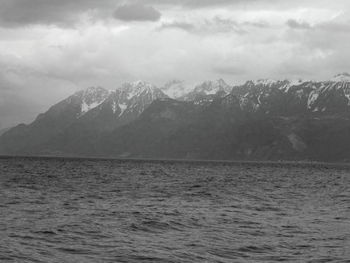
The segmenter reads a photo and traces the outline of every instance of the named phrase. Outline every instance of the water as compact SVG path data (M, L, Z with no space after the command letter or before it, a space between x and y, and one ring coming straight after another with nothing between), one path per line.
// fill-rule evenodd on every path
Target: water
M26 158L0 159L0 262L185 262L350 262L350 168L323 165L195 163L100 160L82 160Z

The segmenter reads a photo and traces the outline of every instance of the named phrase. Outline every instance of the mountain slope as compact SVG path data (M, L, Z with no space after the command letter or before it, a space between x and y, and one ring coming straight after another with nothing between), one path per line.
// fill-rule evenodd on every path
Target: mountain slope
M241 108L253 112L262 112L266 114L288 115L299 114L306 114L311 112L318 113L332 113L345 114L349 112L350 92L350 82L337 82L333 81L317 82L307 81L293 82L286 80L284 81L260 81L256 82L248 81L244 85L234 87L232 93L240 99Z
M110 131L134 120L155 100L159 98L165 98L166 96L161 90L146 82L139 81L132 83L126 83L114 91L108 91L102 88L90 88L76 93L55 105L43 114L40 114L34 122L28 125L22 124L10 130L0 138L0 152L8 154L80 154L93 153L95 141L105 132Z
M113 156L126 157L161 158L227 159L270 160L320 160L325 161L348 160L350 156L350 122L348 113L349 109L347 97L349 83L329 81L323 82L302 81L292 82L287 80L283 81L260 80L258 81L249 81L243 85L234 87L228 96L211 98L211 103L199 104L195 100L187 103L196 110L188 110L183 121L179 118L151 121L153 116L149 111L145 111L140 118L103 139L106 145L114 145L110 148L106 147L99 152ZM163 101L160 109L152 104L149 109L162 115L166 113L172 116L172 111L179 111L186 108L183 104L170 101ZM173 110L168 112L169 106Z
M145 109L147 109L152 102L158 99L166 98L166 96L160 89L149 83L138 81L139 82L127 83L124 84L110 95L102 104L90 111L78 121L59 135L51 139L48 144L41 147L40 151L47 150L55 152L84 155L89 154L95 155L98 145L98 141L105 136L105 134L131 122L139 117Z
M109 92L102 88L95 88L93 87L76 93L64 100L51 107L48 111L39 115L30 125L21 124L11 129L0 137L0 153L14 154L18 153L25 154L30 154L32 149L36 146L44 143L54 136L60 133L79 119L89 110L101 104L108 96Z
M2 135L11 129L12 128L3 128L5 129L1 129L0 132L0 137Z
M192 91L179 98L180 100L189 101L193 101L198 104L205 104L210 102L219 97L223 97L230 93L232 87L229 86L224 80L220 79L216 81L206 81L201 84L197 85Z
M222 99L217 100L210 105L204 108L199 107L192 103L185 105L178 103L163 101L161 106L153 104L143 113L139 119L103 138L98 153L102 155L117 157L152 158L207 159L248 160L308 160L331 161L350 161L350 119L337 116L312 114L296 117L282 117L266 114L262 115L245 111L240 108L239 99L232 94Z
M139 81L131 83L125 83L120 87L114 91L99 105L85 114L77 123L89 123L98 130L111 130L130 122L138 117L154 100L165 98L168 98L158 87L146 82Z
M102 138L99 144L99 148L97 152L100 155L104 155L122 157L150 157L161 158L162 153L168 153L163 157L175 157L175 155L169 155L169 152L174 152L173 149L169 149L163 142L170 136L180 127L185 126L195 120L200 109L196 105L191 102L178 101L171 99L162 99L154 102L142 113L140 117L133 122L116 130Z
M178 100L168 98L161 90L146 82L126 83L113 92L98 88L80 92L55 105L29 125L21 125L10 130L0 137L0 148L3 154L36 154L154 158L253 160L309 160L332 161L350 161L350 83L347 74L341 74L328 81L279 81L269 80L247 81L244 85L230 87L222 81L208 82L198 86L185 98Z
M134 122L117 130L107 137L103 138L102 148L99 154L106 153L111 156L124 157L155 158L175 158L214 159L243 159L247 157L244 151L250 151L243 143L250 144L257 148L261 146L268 145L274 140L279 139L270 122L265 119L256 119L240 109L239 100L235 97L231 95L219 100L216 100L208 106L199 106L195 103L187 102L165 101L154 103Z

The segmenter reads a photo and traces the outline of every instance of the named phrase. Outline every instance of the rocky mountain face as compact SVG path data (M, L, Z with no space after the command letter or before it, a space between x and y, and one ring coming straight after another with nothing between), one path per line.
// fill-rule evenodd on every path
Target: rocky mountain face
M105 98L103 102L90 110L79 120L79 123L94 123L94 127L101 130L111 130L134 120L154 101L158 99L167 98L167 96L159 89L155 86L146 82L138 81L131 83L125 83L120 87L114 91L109 92L109 95Z
M46 112L38 116L34 122L28 125L21 124L3 134L0 138L0 152L8 154L63 154L67 153L72 154L83 154L91 148L93 143L104 133L112 130L136 119L154 100L167 97L162 91L149 83L139 81L134 83L125 83L115 91L111 91L101 88L92 87L76 93L64 100L53 106Z
M62 132L83 116L91 109L102 103L108 96L109 92L102 88L89 88L87 89L76 93L66 99L51 107L46 113L38 115L34 122L28 125L21 124L4 133L0 138L1 152L12 154L22 153L27 154L39 145L45 142L54 136Z
M225 81L221 79L220 79L216 81L206 81L201 84L196 86L193 90L179 98L181 100L188 101L192 101L196 103L197 104L207 104L211 102L216 98L224 97L225 96L229 94L232 88Z
M345 73L338 74L333 77L332 81L335 82L350 82L350 74L345 72Z
M287 80L283 81L260 80L255 82L249 81L243 85L233 88L232 94L239 98L241 108L251 112L261 112L266 114L289 115L293 114L320 113L330 113L334 112L339 114L348 112L350 103L350 81L328 81L322 82L302 81L292 82Z
M115 91L109 92L100 88L94 88L79 92L54 106L47 113L40 115L31 125L20 125L8 131L0 137L0 153L18 154L81 155L96 156L144 158L218 159L237 160L307 160L330 161L350 161L350 80L348 74L341 74L328 81L319 82L313 81L282 81L268 80L248 81L242 85L231 87L221 80L204 82L185 95L175 99L170 98L161 90L150 84L144 82L126 83ZM166 94L172 94L169 87Z

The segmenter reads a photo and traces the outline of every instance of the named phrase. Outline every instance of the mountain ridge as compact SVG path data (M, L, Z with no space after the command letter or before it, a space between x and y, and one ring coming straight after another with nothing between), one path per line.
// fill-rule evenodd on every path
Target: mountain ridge
M111 157L201 159L248 160L296 160L339 161L350 160L350 81L344 73L326 81L298 81L261 79L256 81L248 81L241 85L229 85L222 80L203 82L181 97L174 99L165 94L162 89L143 81L125 83L112 92L99 87L90 88L76 93L53 106L45 113L38 116L34 122L28 125L23 124L11 129L0 136L0 154L107 156Z

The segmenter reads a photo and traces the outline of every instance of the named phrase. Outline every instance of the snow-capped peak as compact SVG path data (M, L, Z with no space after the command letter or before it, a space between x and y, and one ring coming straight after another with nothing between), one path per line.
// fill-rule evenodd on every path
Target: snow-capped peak
M168 82L161 87L161 90L168 96L173 99L177 99L183 96L189 92L190 92L191 88L190 86L185 83L185 81L177 80L173 80Z
M212 95L216 94L221 91L228 93L230 92L231 88L223 79L218 79L220 80L212 81L206 81L203 83L195 87L194 91L198 93L203 93L207 95Z
M109 92L105 89L101 87L89 87L87 88L83 90L82 89L83 95L83 97L97 97L101 95L101 94L105 94Z
M306 82L305 80L299 79L291 79L293 80L288 80L289 84L289 86L298 86Z
M129 100L135 97L139 97L141 95L146 93L151 95L154 93L159 92L159 89L154 85L150 83L143 81L139 81L125 83L117 90L119 90L123 93L126 94L128 100Z
M277 83L277 81L272 79L260 79L252 81L254 85L259 85L270 86L276 83Z
M83 115L90 110L94 108L95 108L101 104L106 100L110 93L109 91L103 88L99 87L90 87L77 93L77 95L81 97L81 107L80 105L81 110L79 114L78 115L79 117Z
M335 75L332 79L332 81L337 82L350 82L350 74L345 72L340 74Z

